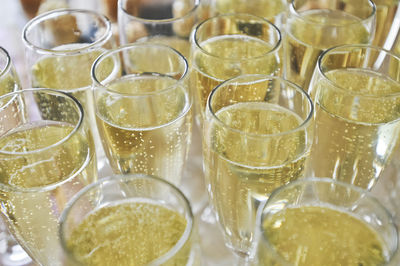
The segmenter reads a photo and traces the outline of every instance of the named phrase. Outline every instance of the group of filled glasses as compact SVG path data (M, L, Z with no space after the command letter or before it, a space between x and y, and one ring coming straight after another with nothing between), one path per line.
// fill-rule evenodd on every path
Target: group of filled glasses
M25 62L30 88L23 88L7 50L0 49L0 208L4 223L18 243L37 265L205 265L198 242L206 235L199 235L192 204L181 190L181 181L192 145L201 145L205 183L209 201L197 211L211 210L223 234L225 243L237 257L237 265L397 265L398 233L393 214L371 194L386 167L396 161L400 150L400 45L396 41L400 25L399 0L203 0L119 0L109 17L94 9L76 9L65 1L49 1L55 6L32 18L23 29L22 38L25 48ZM99 173L106 165L111 167L112 175L103 178ZM201 142L191 143L194 130L201 132Z

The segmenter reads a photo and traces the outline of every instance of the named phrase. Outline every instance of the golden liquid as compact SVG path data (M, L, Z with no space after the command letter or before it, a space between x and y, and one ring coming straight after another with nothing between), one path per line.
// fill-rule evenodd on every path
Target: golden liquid
M60 254L58 234L58 220L62 210L71 197L83 187L96 180L96 165L93 145L90 139L77 132L64 142L44 151L36 151L50 145L54 145L71 132L73 128L70 124L55 123L50 121L42 121L42 124L38 122L12 132L0 138L0 181L3 187L0 193L0 199L3 206L2 210L13 233L30 255L36 260L46 265L60 265ZM11 152L15 155L6 154Z
M396 42L396 43L393 50L394 50L394 52L398 55L400 55L400 40L399 38Z
M288 110L273 104L257 102L238 103L220 110L216 114L219 119L229 126L246 133L240 133L223 128L217 123L205 123L204 156L204 166L209 193L219 221L223 227L229 244L237 249L247 252L253 235L256 208L259 201L267 199L271 192L278 187L303 176L305 162L308 151L304 152L306 143L306 134L303 130L291 134L268 137L247 135L247 133L257 134L272 134L289 131L300 125L301 121L297 115Z
M197 107L203 115L207 99L211 91L224 80L243 74L257 74L278 75L280 72L280 61L278 52L269 54L273 48L268 43L256 38L243 35L226 35L211 38L204 42L200 43L200 47L204 50L195 49L192 55L192 61L193 65L191 75L191 86L196 92ZM212 55L212 56L205 54L204 51Z
M89 214L77 227L73 229L67 240L67 246L74 256L85 265L145 265L163 255L176 245L179 239L183 236L187 223L186 219L179 213L175 211L159 205L146 202L135 202L131 201L109 206L103 207ZM190 240L182 248L166 265L186 265L190 255Z
M216 14L233 13L246 13L262 17L269 20L273 23L279 27L282 22L282 17L286 9L286 0L264 0L256 1L234 0L216 0L215 4Z
M145 75L137 76L131 75L117 80L107 85L110 89L126 95L138 93L153 97L138 97L134 98L122 97L116 94L105 94L98 96L96 117L105 150L114 171L122 173L144 173L162 177L175 184L179 184L182 174L183 166L187 156L191 133L191 105L188 93L184 85L169 77L154 75ZM154 96L156 91L159 96Z
M84 53L78 53L73 55L55 56L48 56L40 58L32 67L32 83L34 87L51 88L66 91L72 91L90 86L92 83L90 71L91 71L91 67L95 60L103 51L99 49ZM83 45L81 44L71 44L58 47L60 50L77 49Z
M371 44L383 47L387 36L393 23L396 12L399 4L399 0L373 0L376 5L376 29L374 39ZM387 48L390 50L392 47Z
M9 75L8 75L3 78L0 77L0 96L14 91L18 88L20 87L18 83L19 82L15 80L15 78Z
M86 107L86 105L92 104L90 87L92 83L90 71L91 71L91 67L95 60L103 51L101 50L95 50L85 53L80 53L75 55L61 56L51 56L43 57L34 64L32 68L32 83L33 87L56 89L71 93ZM67 47L64 46L61 48L66 49L68 48L73 49L80 46L77 45L70 45Z
M3 77L0 77L0 96L17 90L20 89L19 81L13 76L14 74L15 73L11 74L7 74ZM4 105L8 102L2 102L5 100L0 100L0 107L3 108L6 106ZM6 101L12 100L11 99L11 98L7 98ZM2 111L5 112L7 111Z
M186 38L175 37L157 36L152 36L151 38L147 37L142 38L136 41L139 42L146 42L159 44L163 44L169 46L173 48L179 52L188 60L189 60L190 52L190 43L188 39Z
M47 88L60 90L70 94L76 98L83 106L85 113L85 121L89 122L95 140L96 146L101 146L97 133L97 127L95 121L93 94L91 90L92 81L91 76L91 67L94 62L104 51L104 49L99 49L88 52L71 55L51 56L41 57L32 67L31 71L32 77L32 87ZM96 74L100 73L106 76L112 72L116 65L110 58L109 62L104 60L101 67L97 68ZM58 47L61 50L71 50L78 49L86 44L69 44ZM100 81L102 77L97 77ZM98 152L102 153L101 148ZM45 99L40 100L45 102Z
M370 34L368 30L362 23L360 19L344 12L340 11L318 10L318 9L313 10L301 12L302 19L289 17L287 23L287 32L284 43L285 47L286 73L286 78L302 87L307 91L309 83L319 56L325 50L334 46L348 44L365 44L370 42Z
M78 53L73 55L53 56L47 56L40 59L33 65L31 70L32 74L32 87L55 89L70 93L79 100L86 110L92 115L92 108L93 104L92 95L90 88L92 81L90 72L92 65L97 58L105 50L100 49L89 52L83 53ZM77 49L83 45L81 44L72 44L68 45L60 46L59 49ZM112 63L109 67L112 68Z
M304 206L300 207L287 208L272 215L267 217L263 222L263 233L277 253L292 264L298 266L327 266L340 265L357 266L361 265L366 266L386 265L387 250L377 232L364 222L348 213L322 206ZM259 247L257 256L259 260L259 265L270 265L271 256L271 252L261 243Z
M375 183L392 152L397 142L400 131L400 109L400 96L388 97L400 93L400 84L380 74L360 69L345 69L341 70L328 71L325 76L346 90L335 89L329 82L318 81L315 86L317 90L315 124L315 137L310 161L313 174L319 176L330 177L365 188L371 188ZM356 95L369 95L369 97L360 97Z

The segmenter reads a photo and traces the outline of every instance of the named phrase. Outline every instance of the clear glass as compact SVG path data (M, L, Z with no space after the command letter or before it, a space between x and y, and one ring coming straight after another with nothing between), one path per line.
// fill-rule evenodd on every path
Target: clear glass
M1 212L4 217L9 229L20 244L36 263L43 265L60 265L60 248L58 236L59 216L68 200L78 191L85 186L96 180L97 176L96 159L92 137L90 131L84 122L84 115L82 107L76 99L62 92L45 89L24 89L0 97L0 190Z
M330 49L324 52L319 59L310 87L310 94L315 95L315 137L308 167L309 176L320 176L329 177L368 189L373 187L394 151L399 139L400 129L400 111L398 107L400 103L400 57L383 49L366 45L347 45Z
M280 186L304 176L304 166L310 151L313 135L312 128L313 105L308 94L296 85L281 78L263 75L242 75L224 82L213 90L208 100L207 104L203 135L203 147L204 169L210 201L216 213L217 218L224 232L227 246L241 256L247 256L250 251L251 242L254 237L256 210L259 204L267 199L272 191Z
M187 82L188 65L184 57L174 49L164 45L147 43L135 43L105 53L95 62L92 71L95 109L98 128L106 154L115 173L143 173L160 176L178 186L183 175L183 168L187 159L191 137L192 113L191 109L192 99Z
M128 265L134 262L140 265L200 265L195 224L189 201L178 188L162 179L142 174L137 175L111 176L102 179L79 192L62 214L60 230L61 239L67 261L72 265L109 265L117 262L122 265ZM97 219L104 222L97 224ZM118 224L123 224L123 226L114 226Z
M293 0L289 8L286 26L286 32L284 44L285 58L285 77L289 80L297 84L301 87L307 90L315 67L319 56L323 51L334 46L349 44L371 44L375 31L376 9L375 4L370 0L335 0L331 1L319 0Z
M86 117L90 123L94 135L99 161L99 170L106 166L104 153L101 149L101 145L96 128L93 107L93 102L91 88L92 83L90 71L92 65L97 57L107 49L113 48L115 45L112 35L111 23L106 17L94 11L79 9L59 9L45 13L34 18L27 23L23 30L23 41L25 45L27 71L30 82L30 86L35 87L55 89L69 93L78 99L83 106L87 115Z
M118 4L118 19L120 42L123 45L124 44L143 41L164 44L172 47L180 52L187 58L189 57L190 49L189 39L190 33L193 27L198 21L200 17L200 0L151 0L147 1L133 0L120 0Z
M391 215L382 204L365 190L346 183L336 181L329 178L308 178L295 181L278 189L272 193L267 202L259 207L257 218L257 232L252 256L254 265L298 266L313 265L394 265L392 259L398 248L398 235L397 228ZM296 250L299 257L295 264ZM270 226L275 222L281 226ZM297 212L297 216L289 215ZM291 245L284 245L290 241Z
M211 90L223 81L241 74L253 74L280 75L282 70L281 47L281 35L279 29L274 25L265 19L255 16L247 14L228 14L213 17L201 23L194 29L192 37L191 64L191 87L195 94L196 110L196 122L200 127L204 118L204 111L206 107L206 102Z
M0 246L2 247L0 253L0 264L7 266L12 265L25 265L31 261L30 257L26 254L20 246L15 240L13 236L9 233L7 228L3 221L0 221ZM4 48L0 47L0 96L21 89L20 81L8 52Z

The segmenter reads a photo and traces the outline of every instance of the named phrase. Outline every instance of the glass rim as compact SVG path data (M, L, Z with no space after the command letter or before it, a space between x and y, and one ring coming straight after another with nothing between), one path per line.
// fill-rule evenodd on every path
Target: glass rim
M341 27L348 27L349 25L353 25L363 23L366 21L373 19L377 16L376 15L377 10L376 5L372 0L364 0L369 3L369 4L372 9L370 15L365 18L361 18L361 20L356 22L348 23L344 25L336 25L334 26L338 28ZM312 21L303 17L301 13L297 11L297 9L295 6L295 1L297 0L291 0L289 5L288 12L288 19L290 16L290 14L292 14L309 24L324 26L324 24ZM314 10L312 9L307 9L307 11L310 10Z
M93 82L93 86L96 86L102 88L110 94L119 95L129 98L146 97L153 95L157 95L168 91L176 88L176 85L183 83L187 76L189 72L189 68L187 60L180 52L173 48L169 46L163 44L149 43L143 42L145 43L132 43L126 44L114 49L108 50L101 54L94 62L91 68L91 77ZM99 65L106 59L113 55L118 54L127 50L131 50L143 48L144 47L151 47L160 48L168 50L174 54L178 60L183 63L184 69L180 76L173 85L169 86L160 90L150 92L142 93L123 93L110 89L104 81L109 82L108 77L113 74L114 70L103 81L99 81L96 75L96 70Z
M64 143L71 138L76 132L82 128L84 116L83 108L79 101L74 97L62 91L55 90L46 88L26 88L28 89L19 90L5 94L0 97L0 102L3 98L10 97L14 100L19 94L28 93L46 93L54 95L60 95L71 100L78 109L79 111L79 118L77 122L74 126L74 129L70 132L66 136L49 146L31 151L25 152L5 152L0 150L0 155L7 156L11 156L32 155L51 149ZM0 183L0 191L14 192L21 193L35 193L53 190L63 184L69 181L79 174L82 170L87 164L87 159L82 167L75 171L68 177L60 181L53 183L48 184L41 187L32 187L26 188L17 186L13 186L9 184L4 183ZM9 101L0 107L0 111L1 111L8 107L11 101Z
M154 24L164 24L173 23L181 20L185 20L188 16L189 17L199 8L201 0L193 0L194 5L192 9L191 9L186 13L182 16L174 18L160 19L148 19L135 16L129 13L123 6L128 0L119 0L118 3L118 10L121 10L123 13L125 15L132 20L135 20L142 23L149 24L147 23Z
M398 227L394 221L394 217L386 207L369 191L360 187L356 186L352 184L326 177L308 177L295 180L275 189L270 195L267 200L260 204L259 208L257 209L256 220L256 239L262 238L267 244L268 250L273 252L273 258L278 260L282 264L285 266L292 266L292 263L288 261L274 249L272 245L262 232L263 230L261 229L263 218L263 214L265 209L273 198L280 194L281 192L296 186L303 184L313 184L317 183L330 184L338 185L343 188L350 189L360 194L360 197L366 198L381 209L389 219L392 226L396 233L396 247L393 254L389 254L391 258L383 265L389 265L393 262L395 255L398 250L399 246ZM253 253L255 253L256 247L258 241L254 241L253 246ZM253 256L256 254L252 254Z
M191 37L196 48L200 50L204 54L210 57L215 58L219 60L230 61L246 61L250 60L261 59L265 57L278 51L282 45L282 34L278 27L268 20L262 17L246 13L228 13L226 14L220 14L209 18L203 21L194 27L192 32ZM271 27L277 34L277 42L269 51L257 56L246 58L238 58L222 57L209 52L202 47L198 41L197 34L206 23L210 23L213 20L217 20L225 17L246 17L250 19L256 19L257 21L261 21L265 24ZM238 34L224 34L219 36L234 36Z
M375 95L366 95L362 93L349 90L348 89L338 85L324 74L327 72L323 70L323 65L325 57L330 55L331 53L338 52L350 52L357 49L374 50L380 53L383 53L391 57L396 59L400 65L400 56L392 52L381 47L376 46L367 44L347 44L345 45L340 45L332 47L322 52L317 61L317 66L318 72L331 86L340 91L348 95L356 96L364 98L376 99L380 99L395 98L400 97L400 92L387 94L388 95L383 95L379 96ZM400 85L400 81L392 80L395 82ZM363 67L362 67L356 69L360 69L369 69L364 67Z
M0 78L1 78L7 74L10 70L11 66L11 59L9 54L7 50L4 48L0 46L0 54L2 57L3 55L6 60L5 66L1 69L0 70Z
M91 49L98 48L105 44L112 36L112 30L111 21L104 15L92 10L81 9L67 8L62 8L45 12L35 17L28 22L24 27L22 31L22 40L26 47L36 51L41 54L59 55L60 56L65 55L78 54L84 52L90 51ZM105 32L98 39L93 42L86 45L81 46L74 49L49 49L41 47L33 43L28 37L28 33L33 29L39 24L49 19L57 18L57 17L66 15L69 14L83 14L90 15L98 19L104 23L105 27Z
M223 127L228 129L231 131L239 134L257 138L274 137L288 135L304 129L311 123L313 119L314 109L314 105L311 98L308 93L296 84L292 82L281 77L261 74L243 74L224 81L213 88L207 99L206 108L211 114L213 120L214 120ZM302 123L295 128L290 130L278 133L268 134L262 134L247 132L237 129L233 128L222 121L218 118L215 112L211 106L211 100L216 91L223 87L227 85L235 82L245 78L254 78L250 81L258 83L263 82L269 80L276 80L280 83L283 83L292 88L297 92L305 96L306 100L310 107L310 109L305 119L302 119ZM236 83L240 84L239 82Z
M79 117L78 121L74 125L74 129L64 137L51 145L46 147L25 152L10 152L4 151L0 149L0 155L17 156L33 154L39 153L60 145L71 138L81 127L83 122L84 117L84 113L83 108L79 101L73 96L69 94L62 91L52 89L44 88L26 88L28 89L19 90L8 93L0 96L0 100L10 98L14 99L17 95L21 95L27 93L42 93L50 95L58 95L68 99L72 101L77 108L79 113ZM9 101L0 106L0 112L9 106Z
M103 185L108 183L117 184L115 183L126 182L136 180L151 180L164 185L168 187L174 191L182 201L185 212L185 220L187 221L185 229L182 235L174 246L161 256L148 263L151 265L158 265L166 262L176 254L189 240L194 231L194 217L190 202L184 194L178 187L166 180L156 176L140 173L137 174L119 175L118 174L105 177L83 188L72 197L66 205L60 216L60 225L58 229L61 245L68 258L75 262L79 262L66 245L66 239L64 233L65 223L69 214L75 203L85 195L90 192L97 189Z

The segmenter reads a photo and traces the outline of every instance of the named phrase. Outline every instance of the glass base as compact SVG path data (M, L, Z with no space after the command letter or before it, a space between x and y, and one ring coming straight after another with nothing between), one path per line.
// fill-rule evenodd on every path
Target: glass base
M7 266L18 266L35 265L30 257L16 241L9 233L4 224L3 221L0 221L0 265Z

